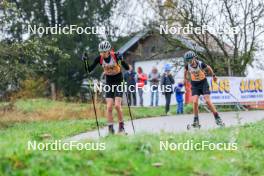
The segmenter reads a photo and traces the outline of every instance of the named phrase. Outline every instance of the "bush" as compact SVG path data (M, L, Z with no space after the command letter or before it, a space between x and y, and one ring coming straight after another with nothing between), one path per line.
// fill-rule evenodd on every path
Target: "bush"
M22 98L34 98L45 97L45 96L47 93L48 86L47 82L48 81L41 77L39 78L31 78L24 80L20 83L20 87L19 91L12 96L13 99Z

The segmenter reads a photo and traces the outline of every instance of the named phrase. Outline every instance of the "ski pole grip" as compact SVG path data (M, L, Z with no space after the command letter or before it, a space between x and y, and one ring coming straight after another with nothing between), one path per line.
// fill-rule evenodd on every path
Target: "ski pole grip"
M85 52L82 56L82 61L87 61L88 59L88 54Z
M89 55L85 52L82 56L82 60L84 63L85 69L88 74L90 73L89 70L88 56Z
M117 58L121 60L122 62L124 59L123 55L118 52L117 53Z

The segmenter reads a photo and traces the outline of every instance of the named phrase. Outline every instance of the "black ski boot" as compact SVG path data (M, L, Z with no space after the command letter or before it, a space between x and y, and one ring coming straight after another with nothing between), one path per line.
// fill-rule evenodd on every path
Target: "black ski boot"
M113 124L109 125L108 126L109 135L114 135L115 134L115 130L114 129Z
M191 125L189 124L187 125L187 129L190 130L192 128L199 128L199 130L201 126L199 122L199 118L198 117L194 117L193 125L192 123Z
M194 121L192 125L193 128L200 128L201 126L199 122L199 118L198 117L194 117Z
M118 133L122 135L127 135L126 131L125 133L124 122L120 122L119 125Z

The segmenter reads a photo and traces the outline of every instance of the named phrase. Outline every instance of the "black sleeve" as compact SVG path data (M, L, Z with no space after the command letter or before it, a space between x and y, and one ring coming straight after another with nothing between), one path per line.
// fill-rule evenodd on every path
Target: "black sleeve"
M203 69L207 68L207 64L206 64L203 62L201 62L201 68Z
M119 55L115 53L115 57L117 58L117 62L121 61L121 65L126 69L124 70L129 70L129 65L123 60L122 59Z
M127 70L129 70L129 66L125 61L121 61L121 65Z
M93 63L92 62L92 66L91 64L88 69L90 73L91 72L95 69L95 68L100 62L100 56L99 56L97 57L96 57Z

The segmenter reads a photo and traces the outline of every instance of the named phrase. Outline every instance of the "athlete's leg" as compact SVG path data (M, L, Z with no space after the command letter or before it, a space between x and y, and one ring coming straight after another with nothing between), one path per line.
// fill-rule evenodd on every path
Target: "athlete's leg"
M123 117L121 105L122 101L122 97L115 97L115 108L117 112L118 120L120 122L118 123L123 122Z
M219 116L216 109L211 100L210 96L209 83L208 85L207 79L203 84L202 93L204 96L205 101L210 110L213 114L215 118L219 117Z
M198 107L199 105L199 96L197 95L195 95L192 97L193 101L193 109L194 117L198 117L199 111Z
M115 108L117 112L119 124L118 132L120 133L124 133L125 132L123 118L122 108L121 105L122 101L122 97L115 97Z
M108 126L109 134L114 134L113 119L113 115L112 113L113 109L114 99L112 98L106 98L107 110L106 109L107 113L106 111L107 116Z
M109 124L113 123L113 114L112 113L113 109L114 99L112 98L106 98L107 110L106 115L107 113L107 120Z
M216 109L211 100L210 95L204 95L204 97L205 101L208 106L210 110L213 114L217 113Z
M209 108L213 114L215 118L216 124L220 126L224 126L225 125L222 120L217 111L211 100L209 95L204 95L204 98Z

